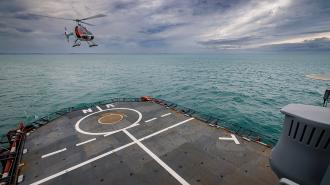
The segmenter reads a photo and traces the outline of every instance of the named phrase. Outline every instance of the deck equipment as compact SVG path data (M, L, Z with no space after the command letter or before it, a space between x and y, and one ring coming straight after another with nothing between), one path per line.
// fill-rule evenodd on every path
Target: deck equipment
M270 162L273 169L280 179L285 179L289 182L296 183L302 185L316 185L314 184L325 185L330 184L330 140L330 109L328 108L308 105L296 104L291 104L281 109L281 113L285 114L284 126L281 137L273 149Z

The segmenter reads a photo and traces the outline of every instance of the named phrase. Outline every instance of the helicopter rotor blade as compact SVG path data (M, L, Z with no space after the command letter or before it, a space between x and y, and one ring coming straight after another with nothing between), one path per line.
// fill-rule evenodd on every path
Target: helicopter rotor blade
M29 13L28 15L36 16L41 17L50 18L54 19L67 20L75 20L73 19L59 17L47 16L47 15L33 14Z
M95 25L82 21L84 20L92 19L96 18L103 17L107 16L103 14L99 14L92 16L82 19L74 19L59 17L50 16L46 15L34 14L30 13L28 15L30 16L41 17L49 18L53 19L66 20L74 21L78 23L80 22L86 24L86 25L95 26Z
M82 21L79 22L90 26L94 26L96 25L92 24Z
M107 15L102 14L99 14L92 16L81 19L79 20L85 20L97 18L101 17L105 17Z

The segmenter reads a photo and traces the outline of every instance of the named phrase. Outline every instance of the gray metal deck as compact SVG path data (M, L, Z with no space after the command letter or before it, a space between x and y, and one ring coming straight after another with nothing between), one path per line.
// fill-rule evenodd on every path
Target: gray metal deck
M269 167L269 156L272 149L257 143L247 141L220 128L212 127L207 124L152 102L124 102L101 106L87 110L80 110L69 113L41 127L28 135L25 144L27 151L23 156L22 162L24 165L19 172L25 176L21 184L119 184L199 184L250 185L268 185L277 184L278 180ZM106 113L121 114L124 119L114 124L100 124L98 119Z

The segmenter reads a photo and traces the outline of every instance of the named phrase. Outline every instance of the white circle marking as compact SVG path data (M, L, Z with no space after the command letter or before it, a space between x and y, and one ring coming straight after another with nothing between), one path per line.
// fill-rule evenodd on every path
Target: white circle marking
M129 110L133 111L137 113L139 117L138 120L131 124L131 125L124 128L123 129L125 129L131 127L133 125L137 124L141 121L142 117L142 114L138 111L134 109L126 108L113 108L109 109L105 109L100 111L95 112L85 116L76 122L75 127L76 131L77 131L83 134L90 135L104 135L114 133L119 131L122 130L122 129L117 130L108 132L92 133L94 132L87 132L81 129L80 128L79 126L81 122L82 121L88 117L95 114L106 111L111 110Z

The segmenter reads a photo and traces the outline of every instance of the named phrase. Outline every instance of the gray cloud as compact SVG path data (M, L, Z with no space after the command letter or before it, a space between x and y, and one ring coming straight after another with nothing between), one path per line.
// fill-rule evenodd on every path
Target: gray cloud
M202 15L216 13L223 13L231 9L232 8L239 6L242 3L247 3L250 1L246 0L192 0L190 5L194 15Z
M154 47L162 47L167 46L166 41L163 39L149 39L151 40L147 39L149 40L143 40L138 43L143 47L147 48Z
M145 28L145 29L141 31L141 33L150 34L160 33L164 31L185 25L184 23L178 23L176 24L168 24L156 25L153 27Z
M22 28L16 28L16 29L18 32L27 33L33 32L33 30L32 29Z
M286 51L330 51L330 39L328 38L316 38L318 39L306 40L304 42L298 43L277 44L270 45L259 48L262 50L267 50Z
M42 18L39 16L27 13L17 13L15 14L14 14L13 18L24 20L38 20Z
M20 1L14 0L4 0L0 1L0 13L1 13L0 15L3 14L13 13L23 11L25 9L24 6L23 6L18 2Z
M259 38L251 36L246 36L244 37L235 38L229 39L222 39L203 41L199 42L199 44L204 45L209 47L218 48L230 49L241 48L242 45L246 45L252 43L253 43L253 41L261 39L262 38Z
M111 4L112 9L110 10L115 11L127 11L134 8L139 5L138 1L115 1L117 2L113 2L112 6Z
M237 0L158 0L97 0L93 1L79 0L59 0L55 1L47 0L2 0L0 4L0 39L6 44L0 45L0 52L10 51L12 52L21 51L21 45L29 45L29 50L40 51L83 52L91 50L87 47L73 48L64 42L63 33L64 27L73 28L73 22L38 17L32 14L41 14L50 16L74 18L85 17L98 13L107 13L107 17L88 21L97 26L87 28L95 34L96 41L100 45L92 52L107 52L111 51L130 52L166 51L171 52L197 52L214 51L226 49L246 49L262 47L274 48L289 47L305 48L307 47L321 50L328 47L325 40L319 40L314 38L328 37L326 33L330 36L330 3L326 0ZM272 44L281 41L289 40L307 37L308 42L278 45Z

